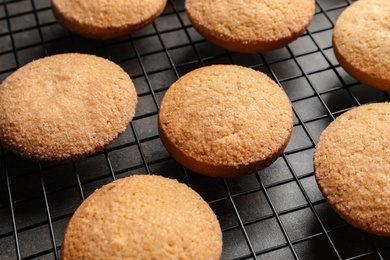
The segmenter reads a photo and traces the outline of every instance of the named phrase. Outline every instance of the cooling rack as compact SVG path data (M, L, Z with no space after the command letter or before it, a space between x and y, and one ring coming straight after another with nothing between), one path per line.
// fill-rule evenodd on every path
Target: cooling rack
M285 48L270 52L253 54L241 54L227 51L212 45L196 33L186 16L183 0L169 0L163 14L151 25L130 36L111 41L92 41L77 36L67 31L57 24L51 12L49 0L0 0L0 82L19 67L35 59L59 53L76 52L93 54L110 59L120 65L131 77L136 85L139 101L135 117L125 132L102 152L71 164L51 166L37 164L24 160L1 148L0 158L0 259L59 259L63 234L69 220L80 203L96 189L116 179L135 174L153 173L176 179L191 186L210 204L221 224L224 242L222 259L390 259L390 239L372 235L352 227L335 214L321 195L315 181L312 164L314 147L320 134L335 117L352 108L366 103L389 101L389 94L364 85L350 77L339 65L334 56L331 44L332 29L339 14L352 2L348 0L317 0L315 16L310 27L305 34ZM230 179L211 178L191 172L172 159L162 145L157 132L157 115L160 102L167 88L181 76L202 65L221 64L238 64L264 72L271 77L285 90L291 101L294 111L294 128L291 140L283 155L270 167L248 176Z

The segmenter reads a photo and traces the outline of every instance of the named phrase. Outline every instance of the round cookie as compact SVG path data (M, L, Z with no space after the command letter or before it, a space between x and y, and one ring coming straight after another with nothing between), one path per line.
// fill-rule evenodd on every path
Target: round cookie
M162 100L158 116L158 128L161 140L167 150L179 163L196 172L215 177L234 177L252 173L268 166L278 158L286 147L292 133L293 117L291 105L288 98L281 88L265 74L252 69L234 65L215 65L197 69L183 76L170 87Z
M163 12L166 4L166 0L154 0L146 1L138 0L134 1L114 0L109 1L105 0L51 0L53 13L59 23L67 29L77 34L88 38L101 40L117 38L126 35L144 27L149 24Z
M340 64L350 75L363 83L381 90L390 91L390 51L389 44L390 10L390 1L374 0L359 0L348 7L341 13L335 25L333 33L333 49L336 57Z
M134 115L137 102L137 95L133 83L128 75L121 67L110 61L96 56L84 54L60 54L33 61L22 67L6 78L0 86L0 143L6 148L23 157L42 163L63 163L73 161L85 157L101 150L121 133L125 130Z
M268 51L283 47L295 40L304 33L310 24L315 10L315 0L294 0L290 1L280 0L247 0L229 1L225 0L221 1L211 0L185 0L185 9L192 24L199 34L214 44L226 49L238 52L248 53Z
M117 180L96 191L81 204L72 217L66 229L61 252L63 260L72 259L219 259L222 251L222 233L218 220L209 205L193 190L187 186L175 180L155 175L133 175L133 176Z
M390 127L390 103L374 103L355 108L341 115L330 124L321 135L315 149L314 160L314 169L319 188L328 202L341 217L354 226L378 235L390 236L390 141L388 134Z

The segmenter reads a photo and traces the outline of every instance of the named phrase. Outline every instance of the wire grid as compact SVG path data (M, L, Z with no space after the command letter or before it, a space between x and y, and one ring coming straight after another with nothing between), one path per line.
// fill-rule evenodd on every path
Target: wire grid
M76 52L93 54L107 58L117 63L128 72L135 84L139 98L136 115L126 131L102 152L71 164L48 166L36 164L20 158L2 148L0 155L0 259L59 259L62 239L67 223L80 203L96 189L116 179L138 173L153 173L176 179L191 186L210 204L221 224L224 242L222 259L390 259L390 239L372 235L352 227L344 221L328 206L317 187L313 173L312 161L315 144L320 134L334 118L351 108L365 103L390 101L388 93L373 89L358 82L349 76L339 65L333 54L331 43L332 30L337 17L352 2L347 0L316 0L316 11L312 24L305 34L286 48L259 54L242 54L230 52L214 46L198 35L191 25L185 13L183 0L169 0L163 14L151 25L130 36L111 41L93 41L82 38L67 31L57 24L51 12L49 0L2 0L0 4L0 81L17 69L32 60L57 53ZM157 116L159 104L167 88L182 75L198 67L218 63L243 65L264 72L274 79L285 91L291 100L295 114L293 135L286 150L273 165L252 175L231 179L212 178L194 173L181 166L170 157L160 141L157 130Z

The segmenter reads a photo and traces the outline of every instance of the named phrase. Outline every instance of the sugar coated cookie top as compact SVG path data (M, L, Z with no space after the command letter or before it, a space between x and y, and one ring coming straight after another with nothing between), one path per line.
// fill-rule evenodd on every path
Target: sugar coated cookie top
M306 29L309 25L314 14L315 4L315 0L294 0L290 1L280 0L238 0L234 1L222 0L185 0L185 7L188 15L195 29L207 39L217 45L230 50L241 52L251 52L266 51L283 47L303 34Z
M102 187L86 199L76 211L70 221L66 230L61 252L63 260L74 259L219 259L222 251L222 235L218 220L208 204L193 190L175 180L155 175L134 175L113 182Z
M60 24L66 28L76 33L89 38L98 39L110 39L126 35L147 25L152 22L155 18L161 14L166 4L166 0L138 0L134 1L122 0L51 0L53 13Z
M375 103L355 108L341 115L327 127L320 137L316 147L314 159L315 174L320 189L331 206L346 220L355 226L376 234L390 236L390 140L388 135L390 127L390 103Z
M183 76L168 89L162 101L159 113L159 126L160 136L168 151L181 163L193 170L207 175L228 177L251 173L267 166L277 158L286 146L291 135L293 120L291 105L287 96L279 86L266 75L252 69L234 65L214 65L197 69Z
M389 46L390 10L390 1L374 0L359 0L345 9L339 17L336 23L333 34L333 45L336 57L347 72L360 81L373 87L384 90L390 90L390 50Z
M137 101L137 95L133 84L129 76L122 68L110 61L96 56L83 54L60 54L33 61L22 67L5 79L0 86L0 141L5 147L21 156L40 162L57 163L72 161L99 151L126 129L134 114Z

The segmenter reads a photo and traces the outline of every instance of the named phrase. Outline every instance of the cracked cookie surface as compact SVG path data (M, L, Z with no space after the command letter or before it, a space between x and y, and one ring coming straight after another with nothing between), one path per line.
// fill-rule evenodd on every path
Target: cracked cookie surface
M145 175L141 174L123 178L110 183L97 190L82 203L72 217L66 229L61 250L62 260L85 259L199 259L220 259L222 251L222 234L218 219L208 204L204 201L200 195L186 185L175 180L155 175Z
M282 152L286 146L291 136L293 121L292 109L289 99L282 89L266 75L258 71L234 65L214 65L195 70L183 76L169 88L164 97L159 111L158 124L160 136L163 143L172 156L182 164L196 172L214 176L232 177L252 173L270 165Z
M185 5L186 11L191 22L195 29L205 38L214 44L223 48L234 51L248 53L268 51L280 48L285 46L293 41L303 34L309 25L314 14L315 4L315 0L293 0L289 1L281 0L238 0L234 1L224 0L186 0Z
M379 235L390 236L390 140L387 133L390 128L390 103L375 103L354 108L336 118L322 133L316 146L314 157L314 169L319 188L328 202L339 215L354 226Z
M359 0L348 7L342 12L337 21L333 33L333 49L336 57L340 64L350 75L363 83L381 90L390 91L390 50L389 45L390 11L390 2L378 0Z
M55 55L33 61L20 68L4 80L0 87L0 142L8 149L21 156L37 162L48 163L63 163L73 161L85 157L101 150L124 131L134 116L137 100L137 94L133 82L125 71L118 65L106 59L91 55L83 54L70 53Z
M120 0L51 0L52 10L56 19L63 27L80 35L89 38L103 40L116 38L127 35L148 25L163 12L166 4L166 0L140 0L136 1Z

